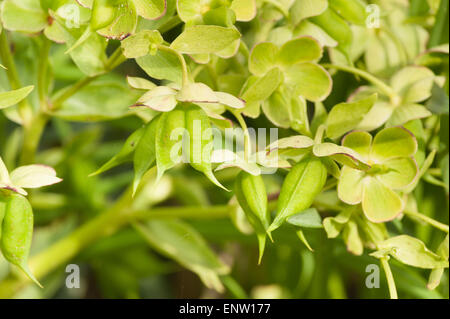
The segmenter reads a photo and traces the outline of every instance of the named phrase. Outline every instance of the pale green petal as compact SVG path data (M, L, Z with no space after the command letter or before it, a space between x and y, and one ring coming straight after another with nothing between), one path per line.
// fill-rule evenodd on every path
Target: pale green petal
M37 188L54 184L62 181L60 178L56 177L56 173L54 169L48 166L42 165L28 165L19 167L11 172L10 176L12 184L20 188Z
M375 178L368 178L364 180L362 206L364 212L366 216L371 222L378 223L390 221L398 216L403 211L403 203L398 194L397 194Z
M351 205L356 205L362 201L363 185L365 174L364 172L359 170L344 166L341 171L341 175L339 179L337 190L338 190L338 197L344 202Z
M412 156L416 153L418 145L415 136L408 130L402 127L392 127L390 128L386 128L382 130L375 136L370 156L372 160L376 160L379 164L389 159L399 157L408 157Z
M327 71L317 64L311 63L300 63L291 66L285 70L286 76L286 83L293 87L299 95L303 96L307 100L315 102L324 100L331 92L332 84L332 80Z
M342 145L352 149L362 156L364 159L368 160L370 155L370 150L372 142L372 135L366 132L358 131L354 131L344 136L342 140Z
M408 157L404 158L395 158L384 162L383 165L389 168L389 171L386 173L377 175L377 178L384 184L390 188L395 189L399 189L407 186L411 184L415 179L418 173L418 169L417 164L412 157Z

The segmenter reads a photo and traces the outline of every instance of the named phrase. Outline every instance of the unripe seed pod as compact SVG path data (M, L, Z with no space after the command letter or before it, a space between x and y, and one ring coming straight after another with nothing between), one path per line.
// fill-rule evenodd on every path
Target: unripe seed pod
M2 225L2 235L0 241L0 246L2 253L6 260L20 268L27 276L37 284L42 287L41 285L30 271L27 264L32 239L33 229L33 213L31 205L24 196L17 194L13 194L7 199L5 213Z
M315 198L321 191L326 182L327 174L327 170L325 166L319 158L311 156L304 158L294 166L286 177L282 187L278 201L277 216L268 231L272 231L276 229L290 216L294 214L299 213L311 206Z
M256 176L250 174L243 171L238 174L235 183L235 194L239 204L243 210L249 222L253 227L258 237L260 254L259 255L259 261L260 263L264 251L267 232L270 222L270 213L268 209L268 203L266 189L262 178L260 175Z

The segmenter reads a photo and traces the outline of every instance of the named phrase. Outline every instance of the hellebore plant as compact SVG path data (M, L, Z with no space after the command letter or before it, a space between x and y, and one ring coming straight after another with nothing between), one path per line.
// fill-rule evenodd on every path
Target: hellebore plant
M0 297L14 298L29 297L30 290L38 298L66 296L64 266L74 263L82 265L82 282L93 289L78 289L72 296L82 298L92 290L107 298L148 298L179 295L167 277L186 268L199 278L192 291L174 275L169 277L188 297L213 296L240 298L334 298L361 297L448 298L449 107L448 102L448 0L0 0L0 249ZM379 262L387 279L387 286L371 291L365 284L367 265Z

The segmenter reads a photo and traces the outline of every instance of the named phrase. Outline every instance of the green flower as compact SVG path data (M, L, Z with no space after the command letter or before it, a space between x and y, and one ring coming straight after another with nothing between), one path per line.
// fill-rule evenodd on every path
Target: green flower
M308 36L302 36L287 42L280 47L270 42L263 42L258 44L253 48L249 60L249 70L253 75L247 81L242 90L242 98L248 103L243 112L247 116L254 118L259 117L261 107L268 118L276 125L285 128L290 127L303 134L309 134L309 126L307 122L306 105L306 100L314 102L322 101L329 95L332 85L332 80L330 76L317 62L322 56L323 50L318 41Z
M360 170L346 166L342 168L338 186L338 196L343 202L353 205L361 203L365 215L371 222L385 222L394 219L403 211L404 203L397 191L400 191L414 181L418 173L418 167L413 157L417 150L417 142L414 136L409 131L402 127L393 127L384 129L377 134L373 140L371 134L364 132L351 132L343 138L342 145L352 149L361 155L371 167L365 170Z

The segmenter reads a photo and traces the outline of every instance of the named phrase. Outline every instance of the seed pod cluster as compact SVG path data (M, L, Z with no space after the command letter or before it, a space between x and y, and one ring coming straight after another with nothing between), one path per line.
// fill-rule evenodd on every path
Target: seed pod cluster
M159 180L165 172L181 162L187 162L195 169L201 172L216 185L223 188L223 187L217 180L212 172L211 157L213 146L213 136L209 119L206 113L199 107L193 104L187 103L179 104L173 111L165 112L152 120L147 126L144 133L137 146L134 156L135 176L134 189L135 191L143 174L156 162Z

